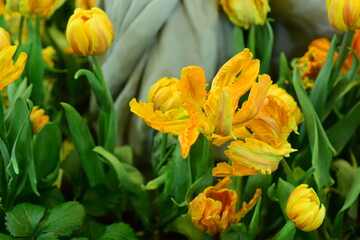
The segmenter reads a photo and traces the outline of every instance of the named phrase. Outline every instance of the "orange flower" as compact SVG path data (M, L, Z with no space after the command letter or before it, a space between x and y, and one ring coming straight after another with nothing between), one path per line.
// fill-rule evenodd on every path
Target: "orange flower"
M308 50L303 57L298 60L297 65L300 71L303 83L305 87L310 89L314 86L314 81L318 75L326 59L330 45L330 41L325 38L319 38L312 41L308 48Z
M306 232L312 231L317 229L322 223L325 217L326 209L324 205L319 203L320 201L315 191L306 184L301 184L293 190L288 199L286 206L286 213L290 220L300 229Z
M44 109L39 109L39 107L38 106L34 106L30 115L30 119L31 121L32 127L34 134L38 133L42 128L45 125L49 122L49 116L45 115L45 113Z
M237 193L233 190L227 188L231 182L230 178L227 177L218 182L215 186L208 187L189 203L189 214L194 225L199 229L211 235L217 234L223 232L232 224L239 222L256 204L261 195L261 189L257 189L253 197L249 202L250 203L243 202L242 207L237 213L235 209L238 198Z
M252 60L252 53L246 49L235 56L222 66L213 81L211 89L208 93L206 90L206 85L205 73L200 67L192 66L184 68L181 73L181 77L179 81L174 81L171 85L175 87L172 90L161 87L162 91L161 94L158 90L164 80L162 79L152 87L149 93L150 99L148 100L159 102L162 107L167 102L172 103L176 101L177 105L171 104L162 110L166 112L158 111L153 102L147 103L137 102L134 98L130 103L131 111L143 119L148 125L157 130L179 136L182 155L185 158L188 154L190 148L200 133L204 134L210 141L213 138L234 138L233 130L236 131L254 118L261 108L271 83L270 77L266 74L259 76L258 82L255 82L259 71L259 60ZM250 90L248 99L239 109L238 105L239 99ZM170 95L168 91L176 93ZM162 97L153 97L158 95Z
M28 17L33 17L37 15L35 14L39 14L40 17L45 19L50 18L57 9L62 6L62 4L66 1L64 0L20 0L20 11L23 16Z

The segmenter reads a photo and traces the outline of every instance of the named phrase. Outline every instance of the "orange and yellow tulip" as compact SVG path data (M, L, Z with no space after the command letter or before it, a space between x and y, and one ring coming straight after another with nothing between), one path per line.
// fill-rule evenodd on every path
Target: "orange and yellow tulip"
M49 116L45 115L45 111L37 106L34 106L30 115L30 119L32 126L32 127L34 134L38 133L49 121Z
M65 0L20 0L20 2L19 9L21 14L26 17L33 17L37 15L35 14L38 14L40 18L46 19L51 17L56 10L60 7L61 7Z
M326 3L329 21L332 26L338 30L346 32L350 30L360 29L360 1L356 0L327 0Z
M300 229L306 232L312 231L317 229L322 223L325 217L326 209L324 205L319 203L320 201L315 191L306 184L301 184L293 190L288 199L286 206L286 213L290 220Z
M112 43L114 38L114 31L113 26L111 22L105 12L99 8L93 8L90 10L85 10L80 8L76 8L73 14L70 18L67 25L66 32L66 37L68 41L73 49L75 53L81 56L98 55L105 53L108 50Z
M264 25L267 15L270 10L269 3L268 5L268 0L221 0L220 2L225 12L229 18L234 24L244 28L248 29L251 24L258 25Z
M176 87L176 94L162 94L161 105L165 102L177 102L177 105L171 105L167 107L165 112L157 110L153 102L146 103L138 102L134 99L130 102L131 111L140 117L151 127L162 132L179 136L181 151L184 158L187 156L191 146L196 140L200 132L210 140L214 138L235 138L233 131L244 126L255 117L260 110L264 102L267 92L272 84L269 75L261 75L256 83L259 70L259 60L253 60L251 52L246 48L244 51L236 55L221 67L214 79L210 91L206 91L206 85L205 73L200 67L190 66L183 68L180 79L177 83L174 79ZM239 98L249 91L250 91L248 100L239 108L238 106ZM154 101L153 89L157 89L161 84L157 82L148 94L151 96L149 100Z
M243 202L242 207L239 211L235 211L236 204L238 200L237 192L228 188L231 182L230 178L227 177L218 182L215 186L208 187L190 202L189 207L189 214L194 225L200 230L206 232L210 235L218 234L225 231L232 224L239 222L256 204L261 195L261 189L257 189L253 197L249 202L250 203Z

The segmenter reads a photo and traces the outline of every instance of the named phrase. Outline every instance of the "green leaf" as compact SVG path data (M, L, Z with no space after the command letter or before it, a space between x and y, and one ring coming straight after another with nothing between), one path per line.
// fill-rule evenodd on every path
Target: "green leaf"
M84 207L85 208L88 215L95 216L104 216L111 208L115 207L117 203L118 203L121 196L119 191L116 193L109 191L106 187L102 186L96 186L96 187L88 189L85 193L82 199L81 203Z
M102 156L105 161L115 172L120 183L124 188L128 195L132 205L133 205L134 209L144 224L146 228L151 227L150 219L152 214L151 211L151 206L149 197L146 191L142 189L141 185L142 185L137 176L140 174L137 169L131 166L121 162L113 155L107 151L102 147L98 146L92 150ZM132 174L138 172L138 174L134 175ZM131 170L131 172L128 171Z
M260 214L260 209L262 198L260 197L257 203L254 211L253 216L250 223L250 235L251 239L255 239L257 230L258 230Z
M291 184L279 178L277 190L279 199L279 203L284 216L287 218L286 213L286 206L288 198L293 190L296 188Z
M357 103L357 104L353 106L349 112L341 119L328 129L326 132L332 145L335 149L335 155L336 155L340 154L343 149L354 134L354 129L355 129L359 126L360 122L360 102Z
M38 237L37 238L36 240L57 240L59 239L56 235L47 233L46 234L42 234Z
M230 226L225 232L221 233L220 238L222 240L246 240L250 238L250 237L248 234L246 226L242 223L238 223Z
M28 87L27 84L27 79L23 79L19 85L13 84L8 85L8 98L10 103L10 107L14 104L17 99L17 98L21 97L24 99L28 99L30 96L32 89L32 85L31 83Z
M336 46L336 36L334 36L331 41L331 43L326 60L317 78L316 79L315 84L310 94L310 98L315 110L320 118L322 120L325 109L326 104L326 100L329 94L329 92L332 86L328 86L330 85L330 78L332 70L334 65L334 60L333 62ZM300 98L298 94L297 92L298 97ZM304 107L303 110L304 112Z
M95 147L95 144L88 128L77 111L70 105L62 102L68 122L72 138L74 142L75 146L80 158L81 162L87 178L89 182L92 187L106 183L105 182L105 173L102 165L100 160L96 154L92 151Z
M166 227L172 232L176 232L186 236L187 239L192 240L210 240L212 239L209 235L204 232L199 230L195 226L192 222L188 214L185 214L181 216L170 222L170 224Z
M275 240L292 240L294 237L296 232L296 228L294 224L289 220L288 220L286 224L284 226L277 234L274 239Z
M61 135L60 128L54 123L49 123L45 125L35 137L34 142L34 151L35 171L36 169L38 183L43 187L50 187L56 179L58 174L60 162Z
M105 112L109 112L111 109L112 105L109 98L107 97L106 92L106 91L100 83L94 73L88 70L84 69L81 69L77 71L75 75L75 79L77 79L81 76L86 76L88 80L90 86L95 96L96 101L99 107L105 111Z
M123 222L119 222L121 223L116 223L106 227L105 233L97 240L134 240L138 239L134 232L134 230L127 224Z
M358 198L360 193L360 168L358 168L355 174L350 190L345 200L345 202L343 206L340 211L340 212L344 211L350 207Z
M266 19L266 23L262 26L260 25L256 26L256 42L256 57L260 59L261 61L260 72L261 74L266 73L268 73L270 69L271 57L273 49L274 40L274 36L273 32L269 19Z
M50 210L48 214L45 218L40 224L39 230L43 233L50 233L54 234L58 236L69 236L77 229L82 225L85 215L85 211L82 205L77 202L73 201L69 201L61 204L57 206Z
M333 153L335 151L330 142L324 130L312 104L303 87L300 74L298 69L299 68L295 67L293 77L295 91L299 100L304 116L310 145L312 153L312 166L315 170L314 174L318 189L321 189L322 187L331 185L333 181L330 176L330 171L329 171Z
M132 165L133 161L133 152L131 147L127 145L123 146L122 146L115 148L114 154L121 162L126 163L130 165Z
M279 65L279 79L277 82L277 83L279 86L284 88L285 84L286 79L287 80L289 81L291 77L291 71L285 54L283 53L285 52L281 52L280 54Z
M29 81L33 86L33 90L31 95L31 99L35 105L41 105L44 95L44 90L43 81L44 77L45 67L44 61L42 55L42 49L40 35L40 18L37 16L36 21L35 29L32 28L32 19L30 18L27 25L29 28L29 32L31 36L32 42L31 50L27 62L27 74Z
M165 172L156 178L148 182L143 188L143 189L148 190L154 190L158 188L164 184L166 179L167 179L167 172L165 169Z
M312 168L308 169L299 179L297 179L298 186L299 185L303 183L307 183L305 182L314 174L315 170L314 168Z
M42 218L45 212L45 207L37 205L26 203L22 203L17 205L11 210L7 212L5 218L6 222L6 226L12 236L17 237L29 237L33 236L35 230L38 224Z
M0 240L13 240L13 237L0 233Z

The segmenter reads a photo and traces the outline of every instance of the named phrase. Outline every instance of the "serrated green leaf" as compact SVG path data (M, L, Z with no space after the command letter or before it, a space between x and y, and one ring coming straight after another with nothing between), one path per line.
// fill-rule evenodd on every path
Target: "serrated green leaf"
M38 238L37 236L36 240L57 240L59 239L56 235L47 233L45 234L41 234Z
M102 163L96 154L92 150L96 147L91 134L88 128L79 114L71 105L62 102L68 122L72 138L74 142L75 146L80 158L81 162L87 178L91 186L101 185L105 183L105 174Z
M312 166L315 170L314 174L318 189L331 185L333 181L330 176L330 167L332 156L335 151L330 142L325 132L312 104L303 87L300 74L298 69L299 68L295 67L293 77L295 91L299 100L300 105L304 115L310 146L312 153Z
M134 240L138 239L130 225L127 224L123 222L119 222L121 223L116 223L106 227L106 229L104 233L98 240Z
M45 212L45 207L37 205L26 203L22 203L17 205L11 210L7 212L5 218L6 222L6 226L11 235L15 237L32 237L36 228L43 216Z
M260 209L262 198L263 197L260 197L257 203L251 220L250 225L250 229L249 234L251 239L255 239L256 233L258 229L259 223L260 213Z
M46 233L50 233L54 234L58 236L69 236L77 229L82 225L85 215L85 211L82 205L77 202L73 201L69 201L61 204L57 206L50 210L48 214L43 221L41 221L39 229L42 234Z

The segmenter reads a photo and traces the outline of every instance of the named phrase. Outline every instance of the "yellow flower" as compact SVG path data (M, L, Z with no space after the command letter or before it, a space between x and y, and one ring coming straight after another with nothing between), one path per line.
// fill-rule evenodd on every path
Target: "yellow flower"
M15 53L17 47L15 46L7 46L0 50L0 90L2 90L8 85L18 79L21 75L24 69L27 57L27 54L23 52L20 53L15 64L13 62L12 58Z
M165 113L156 109L160 107L154 107L154 102L147 103L137 102L134 98L130 103L131 111L143 119L151 127L162 132L179 136L181 151L184 158L187 156L191 146L196 140L200 132L210 140L214 138L234 138L234 131L243 126L254 118L260 110L271 84L270 76L266 75L259 76L258 82L255 82L259 71L259 60L252 60L252 54L247 48L244 51L235 56L222 66L213 81L212 86L209 92L206 91L206 85L205 73L200 67L189 66L182 69L180 80L173 83L173 89L169 92L176 92L172 96L174 99L169 100L170 95L162 93L161 101L157 99L162 105L165 101L178 103L167 106ZM165 80L161 78L160 83L156 83L151 89L149 93L150 97L149 101L154 101L154 89L158 89ZM250 90L249 97L240 109L238 106L239 99Z
M2 28L0 26L0 50L7 46L9 46L11 44L10 41L10 36L7 31L6 31Z
M98 55L105 53L113 42L114 34L113 26L111 22L104 11L99 8L93 8L90 10L85 10L80 8L76 8L73 14L70 18L67 25L66 32L66 36L68 41L73 49L75 53L81 56Z
M154 108L163 112L166 112L167 110L179 108L182 103L183 103L180 96L180 92L178 90L178 86L179 80L175 78L163 78L159 80L153 85L152 85L148 92L147 99L148 102L153 102L154 104Z
M194 225L199 229L211 235L217 234L223 232L232 224L239 222L256 204L261 195L261 189L257 189L252 200L250 200L249 203L243 202L242 207L237 213L235 209L238 198L237 193L233 190L227 188L231 182L230 178L227 177L218 182L215 186L208 187L189 203L189 214Z
M267 15L270 10L269 3L268 5L268 0L221 0L220 2L225 12L229 18L234 24L244 28L248 29L250 24L260 25L264 25Z
M65 0L20 0L19 10L24 17L35 17L37 13L38 14L40 18L46 19L51 17L56 10L60 7L61 7Z
M287 139L292 131L297 132L297 125L303 120L302 115L295 101L285 90L280 88L276 85L272 85L266 97L265 102L261 109L255 117L244 126L234 130L234 135L239 140L231 142L224 154L232 161L232 166L224 162L218 163L213 170L213 175L221 177L230 176L244 176L257 174L259 172L263 174L269 174L277 169L279 163L284 156L289 156L290 153L295 151L288 142ZM214 143L220 145L228 140L219 138Z
M356 0L327 0L326 4L327 8L329 23L335 28L341 31L347 31L356 29L360 28L360 1Z
M37 106L34 106L30 115L30 122L31 120L32 127L34 134L38 133L42 128L45 125L49 122L49 116L45 115L45 111Z
M288 199L286 207L286 213L290 220L300 229L306 232L312 231L317 229L322 223L325 217L326 209L324 205L319 203L320 201L315 191L306 184L301 184L293 190Z
M55 65L53 60L52 59L52 58L55 54L56 53L55 49L51 46L49 46L43 49L42 50L42 55L45 62L48 66L53 67L55 66L53 65Z
M5 15L6 13L5 7L4 0L0 0L0 15Z
M94 7L95 7L96 3L96 0L76 0L75 4L76 8L90 9Z

